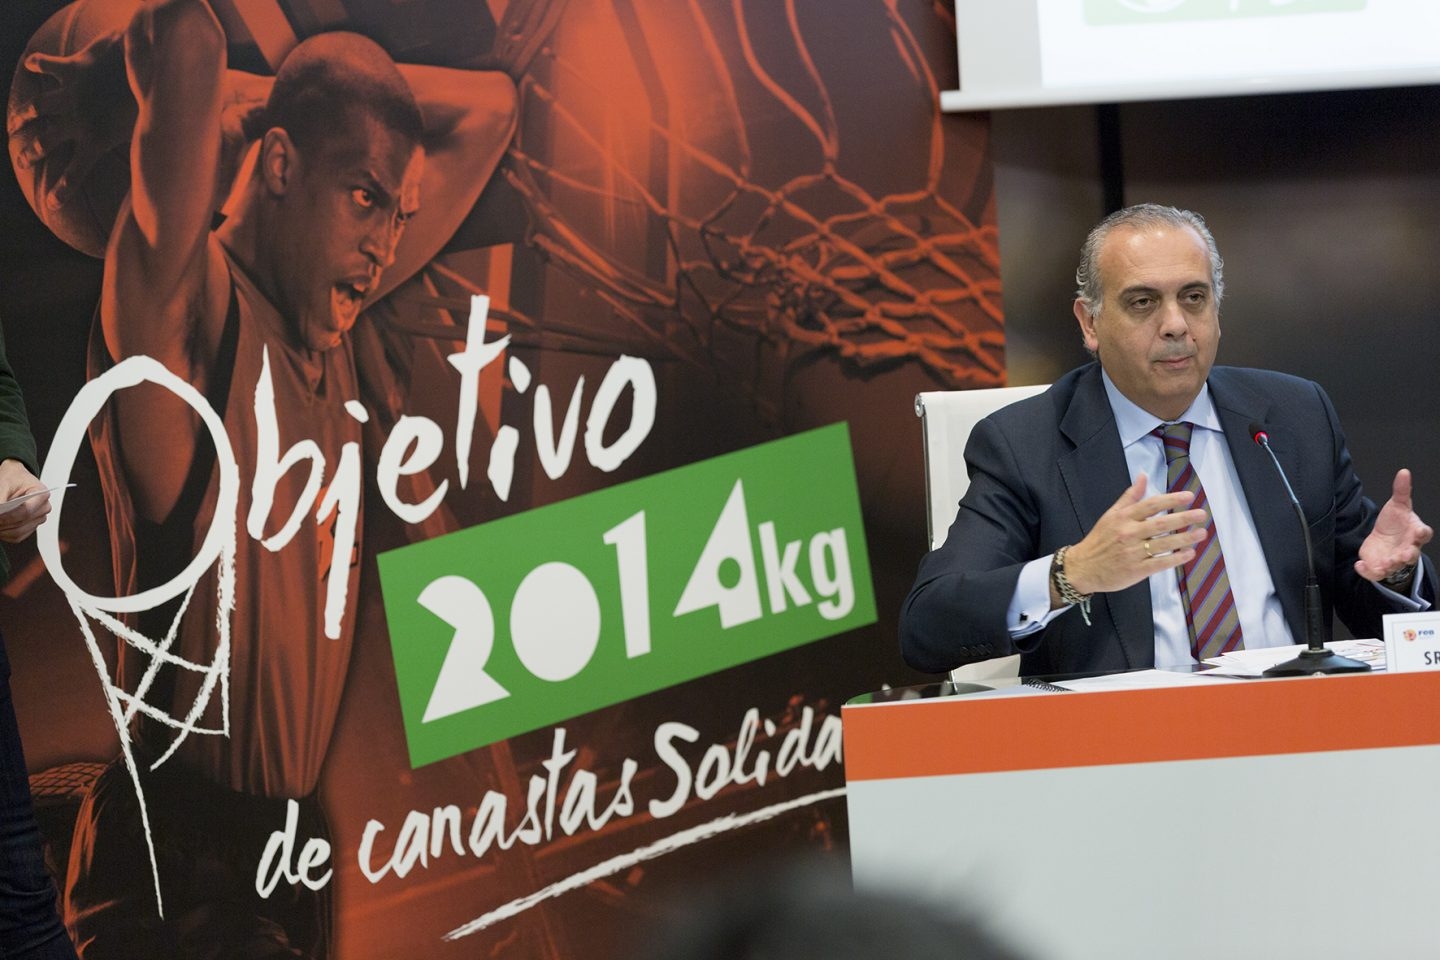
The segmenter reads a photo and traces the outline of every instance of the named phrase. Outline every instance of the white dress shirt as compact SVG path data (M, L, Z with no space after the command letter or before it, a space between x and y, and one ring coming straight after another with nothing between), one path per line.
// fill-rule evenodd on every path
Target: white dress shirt
M1194 423L1190 452L1191 463L1205 491L1216 525L1246 649L1295 644L1288 626L1207 385L1177 421ZM1152 432L1164 422L1131 402L1102 372L1103 382L1116 422L1132 483L1143 475L1147 478L1146 497L1166 493L1167 467L1162 440ZM1152 574L1149 583L1155 627L1155 664L1161 667L1196 663L1192 656L1177 568ZM1016 640L1040 629L1069 607L1050 610L1049 577L1053 554L1025 564L1009 607L1008 629ZM1409 598L1375 585L1397 603L1397 612L1427 609L1429 604L1419 598L1419 575Z

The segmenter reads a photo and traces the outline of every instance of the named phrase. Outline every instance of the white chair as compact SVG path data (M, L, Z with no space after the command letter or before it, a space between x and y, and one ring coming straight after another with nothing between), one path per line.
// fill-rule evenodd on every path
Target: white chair
M930 549L937 549L944 541L960 500L970 484L963 454L970 432L979 421L1004 406L1044 391L1048 384L1002 388L921 392L915 398L916 415L921 418L927 495L927 521ZM950 673L952 683L984 683L1018 677L1019 654L964 665Z

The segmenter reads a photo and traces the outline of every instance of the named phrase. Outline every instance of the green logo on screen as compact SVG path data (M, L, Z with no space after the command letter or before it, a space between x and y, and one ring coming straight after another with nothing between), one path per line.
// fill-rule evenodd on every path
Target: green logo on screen
M1300 14L1310 14L1357 11L1365 8L1369 0L1084 0L1084 20L1091 25L1137 24L1192 20L1212 20Z
M848 429L835 424L387 552L379 557L379 570L411 762L416 767L873 622L875 606Z

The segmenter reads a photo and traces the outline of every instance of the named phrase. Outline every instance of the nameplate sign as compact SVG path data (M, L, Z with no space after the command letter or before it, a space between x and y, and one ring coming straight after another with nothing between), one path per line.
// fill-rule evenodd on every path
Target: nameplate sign
M1383 620L1383 637L1386 650L1387 669L1392 672L1406 672L1440 670L1440 611L1433 611L1384 615Z

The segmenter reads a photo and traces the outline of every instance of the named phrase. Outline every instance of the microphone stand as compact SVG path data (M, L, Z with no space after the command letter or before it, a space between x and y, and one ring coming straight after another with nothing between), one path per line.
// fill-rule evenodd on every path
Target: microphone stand
M1285 488L1299 521L1304 538L1308 572L1304 590L1306 647L1297 657L1266 669L1262 675L1266 677L1304 676L1322 674L1366 672L1371 669L1369 664L1336 654L1324 646L1325 627L1320 590L1314 568L1313 551L1307 522L1300 504L1279 461L1270 446L1268 435L1259 424L1251 424L1250 431L1255 442L1267 452Z

